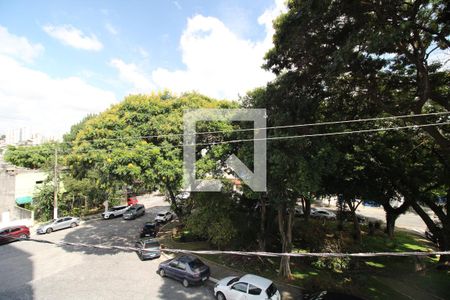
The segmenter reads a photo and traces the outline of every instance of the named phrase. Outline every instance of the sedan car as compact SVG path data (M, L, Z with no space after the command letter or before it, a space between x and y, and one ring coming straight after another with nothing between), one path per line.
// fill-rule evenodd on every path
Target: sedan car
M173 214L169 211L166 211L158 213L156 217L155 218L155 222L157 222L164 223L169 221L173 219Z
M12 226L1 229L0 230L0 244L3 244L15 241L20 239L24 239L29 238L30 234L29 228L26 226L22 226L18 225L20 226Z
M241 299L264 300L268 299L273 300L281 300L281 295L277 288L271 280L256 275L248 274L241 277L230 276L218 281L214 288L214 294L218 300L235 300Z
M137 241L135 244L135 248L137 248L136 252L138 256L141 260L145 260L150 259L159 258L161 254L159 241L155 239L144 239Z
M140 234L140 238L151 237L156 237L157 234L159 230L159 223L150 222L146 222L143 227Z
M136 219L136 218L144 215L145 213L145 208L143 204L136 204L131 206L130 206L128 210L123 214L123 219L129 220L132 219Z
M311 212L311 217L314 218L322 219L335 220L336 218L336 214L327 210L323 209L316 209L316 210Z
M68 228L73 228L79 225L80 223L80 219L76 217L63 217L61 218L53 219L53 220L38 227L37 232L38 234L42 234L46 233L48 234L56 230L58 230Z
M159 275L163 277L167 276L173 278L182 282L183 286L188 287L189 285L203 283L209 278L210 274L210 268L201 261L201 260L194 256L184 255L179 257L160 263L158 270Z
M119 216L123 215L129 208L129 206L116 206L112 207L107 211L101 214L104 219L110 219Z

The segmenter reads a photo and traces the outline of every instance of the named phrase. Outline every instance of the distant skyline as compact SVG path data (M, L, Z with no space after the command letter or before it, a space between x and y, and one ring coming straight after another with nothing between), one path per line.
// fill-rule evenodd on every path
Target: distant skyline
M273 74L262 69L263 56L272 45L272 21L284 9L283 0L232 1L127 1L17 1L0 0L0 135L21 127L29 127L45 136L60 136L89 113L98 113L119 102L130 93L149 93L167 88L176 93L195 90L212 97L235 100L249 90L262 85L274 78Z

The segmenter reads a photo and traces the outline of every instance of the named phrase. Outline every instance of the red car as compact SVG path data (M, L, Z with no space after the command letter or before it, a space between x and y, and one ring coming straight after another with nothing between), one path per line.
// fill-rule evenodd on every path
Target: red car
M20 225L18 226L13 226L0 229L0 244L8 243L14 241L19 238L21 239L28 238L29 238L30 234L29 228L25 226Z
M134 197L129 197L127 200L127 205L129 206L137 204L138 202L137 198L133 196Z

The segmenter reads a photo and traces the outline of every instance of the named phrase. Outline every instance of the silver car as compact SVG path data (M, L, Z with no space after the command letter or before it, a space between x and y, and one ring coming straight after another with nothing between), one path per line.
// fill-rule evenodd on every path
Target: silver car
M76 217L63 217L61 218L53 219L53 220L38 227L37 232L39 234L50 233L56 230L58 230L68 228L73 228L79 225L80 223L80 219Z

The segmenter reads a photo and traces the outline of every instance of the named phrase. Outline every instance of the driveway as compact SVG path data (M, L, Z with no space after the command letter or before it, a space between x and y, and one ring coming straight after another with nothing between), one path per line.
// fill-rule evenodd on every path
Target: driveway
M23 241L0 246L0 299L182 299L213 299L211 282L205 286L184 288L179 282L166 278L161 278L156 272L159 262L165 260L164 256L157 260L141 262L135 253L112 250L67 246L57 246L49 244L29 241ZM140 200L147 206L146 215L135 220L126 221L121 218L109 220L92 220L85 223L76 228L57 231L47 235L37 235L32 232L32 238L36 238L56 242L60 241L123 246L132 246L143 223L153 219L158 211L169 208L167 202L163 201L162 197L153 196Z

